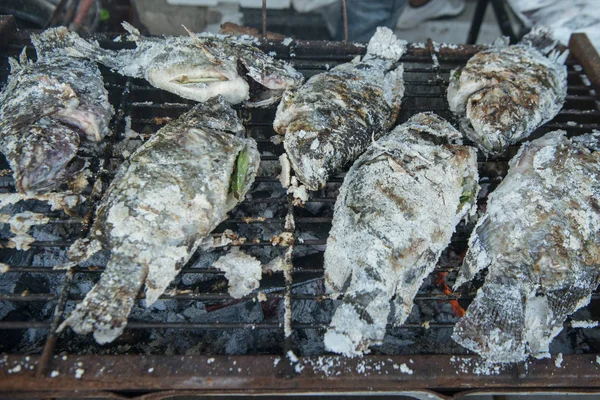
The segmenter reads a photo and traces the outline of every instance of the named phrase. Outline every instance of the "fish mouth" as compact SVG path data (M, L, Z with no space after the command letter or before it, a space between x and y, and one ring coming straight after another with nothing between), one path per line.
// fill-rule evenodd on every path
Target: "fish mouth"
M249 107L264 107L278 102L281 98L285 90L278 88L271 88L263 82L260 82L253 78L244 64L240 61L238 61L237 69L238 75L244 77L249 87L248 99L245 104Z
M202 83L207 83L228 81L229 80L226 76L222 75L214 76L199 76L181 75L174 78L170 81L179 84L186 85Z
M159 68L147 71L147 80L156 87L173 93L187 99L202 102L214 97L221 95L228 103L235 104L245 101L248 97L249 88L247 82L238 75L236 69L229 68L225 65L205 65L191 66L178 65L168 68Z
M61 110L52 116L58 120L81 130L87 139L93 142L100 142L105 135L100 126L100 122L95 112L79 109L69 110Z
M79 132L66 125L54 120L43 119L29 130L27 139L20 144L14 157L9 161L14 172L15 182L18 192L35 195L59 189L65 185L72 176L84 168L85 162L76 156L80 140Z

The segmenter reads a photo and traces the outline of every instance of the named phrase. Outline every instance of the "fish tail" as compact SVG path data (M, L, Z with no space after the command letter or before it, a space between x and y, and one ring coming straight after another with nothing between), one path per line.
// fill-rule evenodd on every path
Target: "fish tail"
M59 327L57 331L62 331L66 326L70 326L74 331L80 334L86 334L92 332L96 341L100 344L110 343L120 335L126 326L128 317L140 289L146 278L147 269L130 262L116 263L112 257L99 281L70 315Z
M455 282L453 286L453 290L457 290L465 283L472 280L478 272L489 266L490 260L487 254L488 242L493 240L488 232L492 229L490 227L489 216L486 214L478 223L469 240L469 250L466 255Z
M358 295L348 295L335 312L329 328L324 336L324 343L327 350L352 357L367 352L371 345L381 344L385 335L387 320L390 310L390 298L383 293L365 293Z
M38 55L41 55L54 52L59 54L73 57L90 59L96 62L100 62L110 68L118 68L120 65L114 51L101 48L97 42L91 42L82 38L77 33L69 31L66 27L60 27L56 28L50 28L38 35L31 35L31 39Z
M525 317L522 294L514 284L486 283L478 292L475 299L468 308L466 314L455 326L452 338L463 347L476 352L485 358L492 359L499 362L515 362L523 360L526 356L525 349L524 332Z
M525 338L529 351L533 354L543 354L549 352L549 346L553 339L562 331L564 322L570 314L589 303L593 291L599 284L599 272L581 270L559 288L551 289L547 288L542 292L533 293L525 302Z
M39 34L31 34L31 40L38 54L38 55L53 52L60 52L72 56L87 57L89 52L95 47L92 44L82 38L75 32L71 32L65 27L58 27L56 28L50 28ZM79 50L83 54L77 54Z
M378 27L375 34L370 40L367 47L367 56L374 56L390 60L395 62L399 60L401 56L405 53L407 42L397 38L393 31L386 27Z

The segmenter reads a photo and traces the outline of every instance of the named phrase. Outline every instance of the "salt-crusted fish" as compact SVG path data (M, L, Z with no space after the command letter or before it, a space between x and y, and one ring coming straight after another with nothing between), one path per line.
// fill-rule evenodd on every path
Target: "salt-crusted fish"
M566 50L562 55L555 48L556 42L550 38L548 33L542 29L536 28L518 44L509 47L507 40L500 39L490 48L480 52L471 58L464 67L451 71L447 96L450 109L460 117L462 127L467 137L486 153L494 155L501 154L508 146L528 137L536 128L555 117L562 107L567 93L567 71L564 63L568 55Z
M187 36L175 37L145 37L135 28L124 21L123 26L131 35L138 46L134 49L126 49L115 51L101 48L95 43L87 42L72 32L73 46L69 49L70 54L88 57L113 69L124 75L144 79L154 86L191 100L202 102L219 95L232 104L244 102L249 106L263 106L277 102L285 89L296 88L302 84L304 77L289 64L271 57L252 45L228 36L221 35L199 36L191 33Z
M600 134L596 133L568 139L563 131L555 131L524 145L511 161L508 175L489 197L486 212L479 221L469 241L469 249L455 286L473 278L480 269L488 268L487 278L463 317L455 327L453 337L458 343L493 362L519 362L531 355L543 355L548 352L550 341L561 332L566 317L588 303L592 292L600 282L600 218Z
M277 111L274 123L275 131L285 136L284 146L292 166L298 177L311 191L324 187L328 177L338 169L355 160L368 146L373 138L377 139L389 130L397 118L404 90L402 65L394 67L406 49L406 42L400 40L387 28L378 28L368 45L366 55L355 59L348 63L340 65L324 73L313 76L298 91L286 91Z
M325 345L328 350L352 356L368 351L370 345L381 343L384 337L389 314L394 325L402 325L410 313L414 297L423 281L434 268L442 251L446 248L459 221L475 212L475 203L479 188L475 148L450 144L452 140L460 138L460 133L447 122L433 114L418 114L371 145L349 170L341 187L335 207L332 227L325 252L325 284L332 293L345 295L341 304L337 309L325 337Z
M70 251L72 260L80 261L103 249L110 250L111 257L99 281L61 326L70 326L78 333L93 332L97 343L110 342L120 335L127 323L127 318L142 285L146 285L145 297L147 306L156 301L207 236L226 217L226 213L242 200L254 180L259 164L259 154L253 139L245 139L231 134L243 132L243 127L236 114L220 96L200 104L160 130L137 150L121 168L102 200L88 238L75 244Z
M86 60L64 56L61 49L67 44L65 40L69 34L65 28L52 28L39 35L31 35L37 54L37 61L33 62L27 59L24 51L18 61L10 58L11 72L6 87L0 95L0 147L12 169L18 191L22 193L42 193L58 189L84 167L84 162L75 155L81 144L98 142L110 133L108 125L113 113L100 72L94 63Z

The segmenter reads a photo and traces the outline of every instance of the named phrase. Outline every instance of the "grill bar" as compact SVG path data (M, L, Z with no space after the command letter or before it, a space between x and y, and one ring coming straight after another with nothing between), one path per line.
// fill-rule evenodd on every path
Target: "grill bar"
M587 349L575 348L590 354L564 356L563 368L556 368L553 359L494 369L482 366L480 358L463 354L456 347L447 354L396 354L400 352L423 351L400 347L388 355L377 355L348 360L318 352L323 357L302 357L303 345L319 342L334 303L324 294L322 258L336 195L345 173L334 176L325 189L311 194L305 205L294 205L294 199L283 191L273 191L278 185L278 159L284 147L271 141L274 109L253 110L237 107L249 135L258 142L263 170L248 198L217 229L216 237L227 228L248 241L231 243L252 254L270 254L267 260L280 255L285 261L285 270L263 275L260 302L257 291L241 299L232 299L226 292L224 273L214 268L197 268L194 259L182 269L179 281L158 300L165 308L184 303L189 308L200 307L209 319L170 319L154 310L150 312L157 319L148 319L142 314L133 316L122 338L108 347L95 345L92 339L64 332L57 336L51 333L64 316L63 306L69 310L86 295L79 285L97 280L106 263L101 261L75 267L69 272L51 269L64 261L59 257L76 238L83 237L92 220L97 197L86 199L88 214L81 218L51 212L50 228L67 231L75 230L78 234L55 238L44 234L44 227L33 227L35 240L27 253L8 248L10 235L1 237L0 261L7 265L7 272L0 276L45 279L62 278L63 284L34 285L9 292L0 291L0 304L8 302L25 311L49 304L54 311L41 315L19 314L0 320L0 333L12 338L22 332L47 333L42 355L27 355L35 371L23 367L23 373L9 374L8 370L25 359L14 354L0 360L0 390L51 390L62 392L78 387L83 390L142 390L160 398L159 390L234 393L240 388L273 393L294 393L314 389L361 391L368 384L378 391L428 387L439 391L466 388L600 387L600 364L594 364L600 349L592 342ZM141 80L121 78L105 70L106 85L117 113L111 125L115 133L99 162L97 178L108 184L123 156L118 149L128 119L141 138L134 142L139 144L159 128L193 106L190 102L154 89ZM398 123L418 112L434 110L454 123L445 95L450 71L464 63L482 47L443 45L431 41L410 45L404 58L406 94ZM423 341L432 341L434 346L446 346L456 318L443 308L451 300L459 300L464 308L475 296L477 285L447 295L429 281L415 299L420 315L400 327L389 326L388 334ZM585 62L572 58L567 61L569 85L566 105L556 118L533 135L539 135L554 129L565 129L571 136L600 127L596 93L587 80ZM277 42L261 42L261 47L292 63L308 77L364 53L365 47L356 44L294 41L289 47ZM134 346L164 334L173 341L200 332L203 336L196 342L204 347L200 356L139 356L122 354L121 345ZM231 332L259 339L268 335L277 344L267 348L251 348L247 356L223 356L218 344L222 334ZM504 157L486 159L479 156L480 184L490 191L501 181L507 162L519 147L513 145ZM460 264L470 226L461 226L434 273L447 272L450 280ZM0 179L0 192L13 192L11 173L4 164ZM17 33L17 42L8 45L7 54L16 55L28 41L26 32ZM273 233L287 232L295 237L290 246L272 245ZM243 307L261 311L262 318L252 321L243 314L227 315ZM585 341L584 329L572 328L567 321L566 328L573 341ZM123 48L132 44L112 42L112 36L97 36L104 47ZM308 322L302 308L310 308L320 317ZM296 364L285 356L291 350L300 357ZM134 351L164 353L159 347ZM81 380L74 377L77 368L85 371ZM590 307L595 307L600 297L594 293ZM413 374L398 371L403 363ZM60 372L59 378L50 378L50 371ZM425 314L430 307L437 310L435 315ZM82 350L94 356L78 356ZM375 348L373 352L391 351Z
M585 393L598 393L600 380L590 378L597 375L598 368L593 355L565 355L561 368L556 367L551 359L541 360L527 369L520 365L500 367L497 372L489 375L481 373L483 369L474 356L412 355L391 357L385 356L371 356L349 359L337 357L301 357L298 362L305 368L297 375L286 359L279 356L263 355L261 364L253 357L238 357L213 355L172 357L155 355L118 357L99 355L95 356L70 356L66 358L56 357L53 361L53 370L59 373L58 377L33 380L33 372L26 369L21 373L11 375L0 371L0 390L4 392L20 390L26 385L28 391L54 392L96 390L154 391L153 399L170 397L180 394L247 394L251 387L253 394L304 394L317 392L343 395L349 392L360 394L401 394L408 390L429 388L450 394L447 389L482 388L497 388L507 390L521 388L549 390L568 387L575 381L586 378ZM5 358L5 365L37 365L38 357L32 355L28 361L17 355ZM413 374L400 373L398 367L403 364L410 368ZM80 380L73 378L78 368L85 371ZM429 392L429 399L436 394Z

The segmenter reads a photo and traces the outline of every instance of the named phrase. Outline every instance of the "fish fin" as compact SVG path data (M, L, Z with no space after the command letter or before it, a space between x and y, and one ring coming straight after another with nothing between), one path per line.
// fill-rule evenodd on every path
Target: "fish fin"
M552 37L552 31L548 27L539 27L535 27L527 34L521 39L520 44L527 45L537 49L543 53L547 54L555 48L558 41Z
M197 248L202 242L198 241L195 247L190 249L187 253L188 257L175 263L171 257L166 257L163 259L154 260L148 267L148 272L145 279L145 306L147 307L156 302L179 273L181 268L195 252ZM166 246L166 251L171 250L172 249Z
M447 121L434 113L428 112L423 112L415 115L408 120L406 124L410 127L411 130L438 137L444 138L450 141L460 139L462 138L462 134Z
M204 45L203 44L196 34L195 34L184 25L182 23L182 26L187 33L194 42L200 46Z
M269 106L269 105L278 104L283 96L284 90L278 89L267 89L263 91L265 94L264 98L253 100L250 99L245 101L245 106L251 108L261 108Z
M570 140L575 144L583 146L593 152L600 151L600 131L595 130L591 133L574 137Z
M395 122L405 90L403 75L404 72L403 65L399 65L397 68L386 73L384 79L383 92L383 96L387 103L392 109L393 114L390 118L390 120Z
M83 262L87 260L103 248L99 240L95 239L85 238L80 238L73 243L70 247L68 251L69 261L72 262L79 263Z
M486 214L478 223L469 240L469 248L459 272L456 280L453 286L453 290L458 290L465 282L472 280L477 273L490 265L491 261L488 256L486 239L488 236L484 233L489 229L489 215Z
M10 66L11 75L17 73L31 62L28 58L26 52L26 47L24 47L21 52L18 58L8 57L9 66ZM10 75L9 78L10 80Z
M213 53L204 41L201 40L197 35L192 32L186 27L183 24L182 26L194 42L195 46L196 46L202 50L210 62L217 64L222 64L222 61L215 55Z
M8 59L10 67L11 75L14 74L18 73L23 67L23 66L16 58L10 57Z
M345 292L349 288L352 281L353 269L345 266L343 262L339 257L339 248L335 236L330 235L327 240L327 247L325 253L324 265L325 267L325 286L328 292L335 294L336 297Z
M566 50L561 53L558 49L554 49L546 56L555 63L559 65L564 65L571 51L567 50Z
M141 34L139 30L129 23L125 21L124 20L121 24L122 26L133 38L136 42L141 36Z
M386 27L378 27L375 33L367 45L367 53L365 57L372 56L390 60L395 62L399 60L406 50L407 42L403 40L398 39L392 30Z
M128 317L140 289L147 275L146 268L138 266L131 260L113 256L109 262L99 281L70 315L58 328L57 332L62 331L66 326L70 326L76 333L83 334L93 332L94 338L99 344L110 343L120 335L126 326Z
M194 105L193 109L182 117L184 122L189 118L193 119L192 125L195 126L230 132L235 134L244 133L245 129L236 112L224 99L221 95L218 95L207 100L207 101Z
M428 250L424 252L413 266L398 273L398 282L395 289L395 296L392 302L393 308L393 324L396 326L402 325L406 320L412 311L414 303L414 299L425 278L435 269L441 253Z
M591 295L600 282L598 272L592 269L585 270L579 270L566 281L562 282L558 288L548 288L543 286L539 288L537 293L532 294L525 302L525 331L524 335L529 351L533 354L543 354L548 352L550 343L562 330L566 318L580 308L588 304L591 299Z
M469 306L464 317L459 320L455 326L452 337L460 345L479 354L484 358L500 362L517 362L526 359L526 351L523 333L525 322L525 317L522 293L519 289L519 285L515 282L501 284L497 283L487 283L479 290L475 299Z

